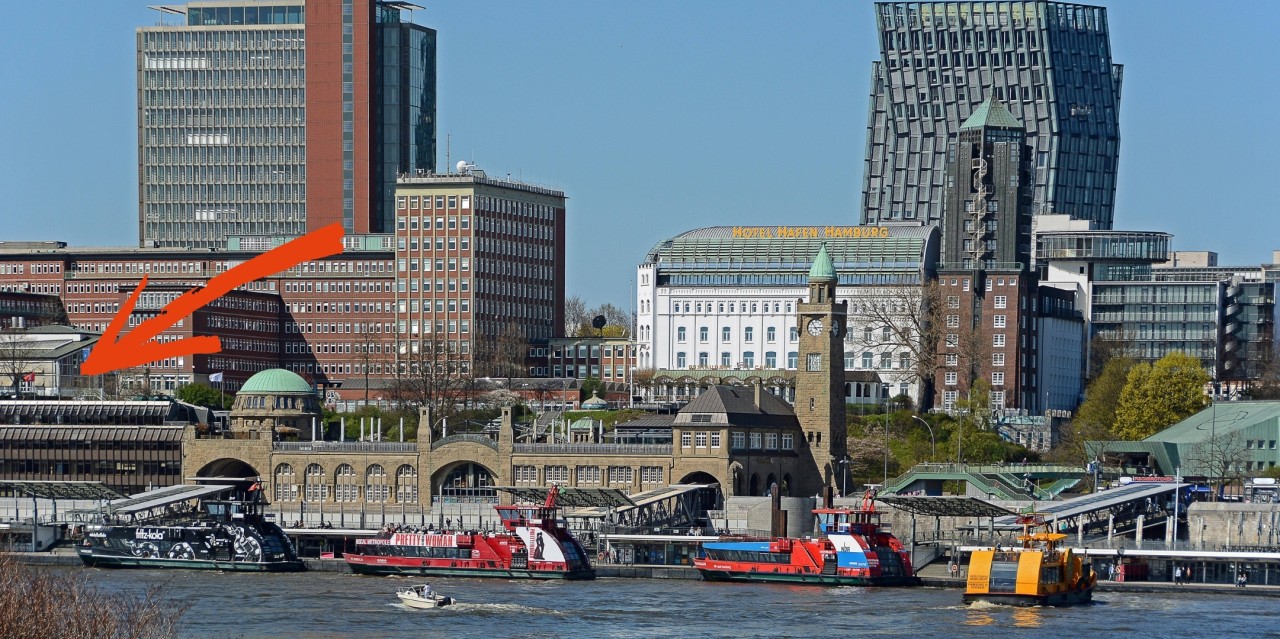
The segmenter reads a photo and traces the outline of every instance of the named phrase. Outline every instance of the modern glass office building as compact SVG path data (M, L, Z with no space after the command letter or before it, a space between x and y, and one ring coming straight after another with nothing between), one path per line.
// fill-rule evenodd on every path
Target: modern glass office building
M139 234L141 246L224 247L228 237L265 236L290 237L337 222L349 233L390 233L394 223L394 193L397 174L434 171L436 148L435 31L411 23L412 4L377 0L283 0L268 2L234 0L160 6L161 24L137 29L139 164Z
M997 2L877 2L875 8L882 56L873 65L863 192L863 225L899 220L939 223L942 218L948 143L956 138L958 128L987 97L1002 101L1016 119L1025 124L1027 144L1031 146L1033 213L1056 213L1093 221L1098 229L1112 228L1119 143L1118 122L1122 69L1111 61L1106 10L1100 7L1045 1L1005 1Z

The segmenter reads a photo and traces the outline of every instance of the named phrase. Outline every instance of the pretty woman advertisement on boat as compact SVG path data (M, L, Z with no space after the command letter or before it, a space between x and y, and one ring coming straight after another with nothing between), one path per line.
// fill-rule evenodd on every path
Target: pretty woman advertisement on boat
M524 527L519 527L516 532L529 550L529 559L536 561L565 562L565 558L561 548L553 539L548 539L545 532L540 529L532 529Z

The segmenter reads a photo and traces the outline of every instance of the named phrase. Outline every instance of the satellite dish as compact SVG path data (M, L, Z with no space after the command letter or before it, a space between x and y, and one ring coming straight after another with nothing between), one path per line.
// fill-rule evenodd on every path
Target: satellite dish
M606 326L607 322L605 315L596 315L592 320L592 327L598 330L602 329Z
M458 173L465 173L468 167L468 163L464 160L460 160L456 165L456 169Z

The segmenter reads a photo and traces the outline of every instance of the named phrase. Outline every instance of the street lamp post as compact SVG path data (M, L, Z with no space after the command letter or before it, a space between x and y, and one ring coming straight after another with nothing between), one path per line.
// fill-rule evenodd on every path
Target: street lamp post
M842 468L842 488L841 495L847 497L847 483L849 471L847 470L851 460L850 456L846 454L840 459L838 463Z
M916 415L912 415L911 417L925 426L928 430L931 440L931 454L930 461L934 460L936 457L936 441L931 426L927 421Z
M889 458L889 419L890 415L888 411L888 407L886 404L885 423L884 459L884 475L883 488L887 488L887 482Z

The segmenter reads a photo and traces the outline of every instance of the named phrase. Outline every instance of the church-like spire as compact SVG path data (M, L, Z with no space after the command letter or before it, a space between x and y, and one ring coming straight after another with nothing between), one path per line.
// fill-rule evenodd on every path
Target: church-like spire
M826 250L826 245L824 241L821 245L818 253L814 259L813 264L809 273L809 279L810 283L821 282L835 282L837 277L834 265Z

